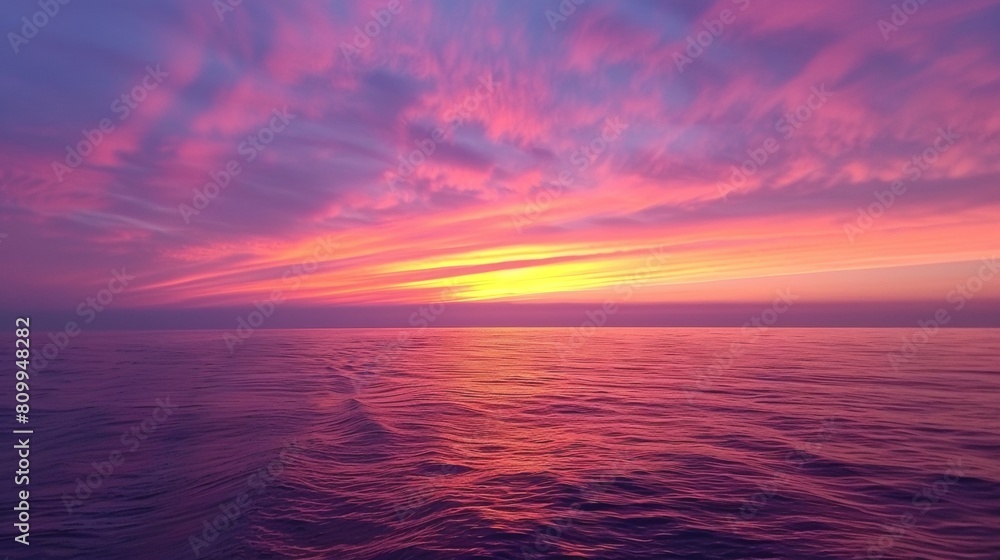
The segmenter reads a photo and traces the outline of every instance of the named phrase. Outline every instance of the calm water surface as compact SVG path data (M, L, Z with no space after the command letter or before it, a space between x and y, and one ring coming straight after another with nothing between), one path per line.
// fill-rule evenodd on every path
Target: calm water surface
M188 559L197 558L429 559L434 558L871 558L1000 559L1000 330L955 330L938 333L896 372L887 357L912 330L775 329L750 342L736 329L607 329L581 339L566 329L448 329L419 331L394 350L397 330L259 331L230 354L219 332L84 333L46 369L32 376L32 554L10 547L12 558Z

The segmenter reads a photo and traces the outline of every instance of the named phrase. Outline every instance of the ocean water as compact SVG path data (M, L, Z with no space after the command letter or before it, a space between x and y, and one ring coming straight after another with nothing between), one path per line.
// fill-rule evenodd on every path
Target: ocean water
M171 559L712 558L852 559L857 558L1000 559L1000 330L949 330L919 339L906 356L889 362L914 330L774 329L750 340L737 329L601 329L586 334L563 329L317 330L258 331L229 353L221 331L83 333L46 368L31 375L31 548L3 544L12 558ZM6 509L14 493L9 479L3 486ZM10 452L1 460L14 471Z

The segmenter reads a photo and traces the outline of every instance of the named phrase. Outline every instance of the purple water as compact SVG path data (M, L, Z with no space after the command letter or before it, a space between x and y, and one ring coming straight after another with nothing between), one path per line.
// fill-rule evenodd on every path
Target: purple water
M1000 557L1000 369L1000 330L940 331L895 370L888 361L910 330L773 329L756 341L743 340L738 329L607 329L574 343L567 329L445 329L414 332L405 345L390 349L396 330L308 330L258 331L231 356L218 331L84 333L45 370L32 375L32 554L13 548L12 557L129 559L258 558L417 559L430 558L883 558L982 559Z

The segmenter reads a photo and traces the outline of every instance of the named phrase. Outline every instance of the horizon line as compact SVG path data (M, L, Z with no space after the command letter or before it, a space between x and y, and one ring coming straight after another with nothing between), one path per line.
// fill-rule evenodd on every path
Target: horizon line
M238 327L267 330L334 328L378 328L401 329L444 328L572 328L576 327L617 328L739 328L750 326L775 328L1000 328L1000 301L976 299L966 301L960 306L942 302L865 302L854 305L838 302L792 302L777 300L770 302L626 304L513 303L509 302L478 303L462 302L401 305L305 307L254 302L249 305L205 308L105 308L99 311L63 308L23 313L5 311L9 317L30 317L36 330L232 330Z

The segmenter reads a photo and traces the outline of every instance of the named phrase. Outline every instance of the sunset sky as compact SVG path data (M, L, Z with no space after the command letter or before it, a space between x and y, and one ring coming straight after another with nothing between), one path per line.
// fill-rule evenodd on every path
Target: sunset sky
M578 304L607 301L650 306L768 302L787 287L816 305L855 305L861 315L881 305L914 304L917 317L945 304L951 291L976 275L997 252L1000 202L1000 4L994 0L899 2L883 1L798 2L757 0L592 2L542 1L244 2L193 0L167 3L72 2L41 18L37 1L3 2L0 17L7 42L0 49L0 237L0 309L64 310L72 318L79 304L109 284L113 269L135 277L109 306L115 310L240 309L280 289L289 307L315 309L414 307L428 302ZM982 282L977 302L1000 301L999 280Z

